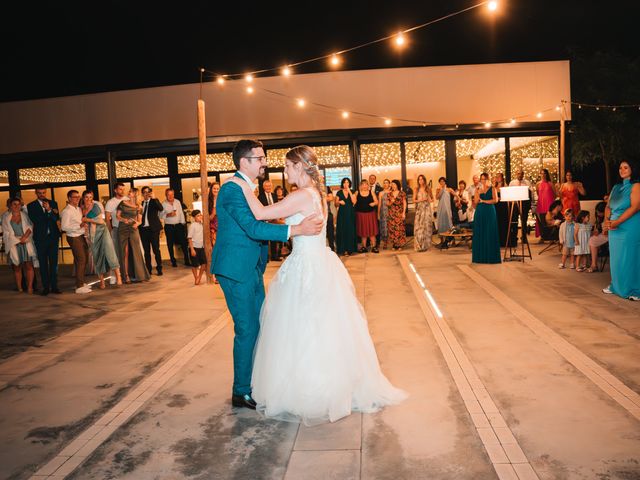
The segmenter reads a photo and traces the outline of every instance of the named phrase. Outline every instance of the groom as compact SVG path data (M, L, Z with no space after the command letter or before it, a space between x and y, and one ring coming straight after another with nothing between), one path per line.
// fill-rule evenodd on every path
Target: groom
M251 395L251 383L254 349L259 330L259 315L265 295L263 277L268 258L268 241L286 242L290 237L300 235L317 235L322 229L322 219L312 216L305 218L303 222L294 226L271 224L256 220L252 213L240 186L232 182L227 182L221 187L217 203L218 230L216 242L212 253L211 272L218 279L234 323L234 379L231 404L235 407L256 408L256 404ZM262 142L255 140L240 140L233 149L233 161L237 171L235 176L246 181L253 187L255 179L263 177L267 164Z

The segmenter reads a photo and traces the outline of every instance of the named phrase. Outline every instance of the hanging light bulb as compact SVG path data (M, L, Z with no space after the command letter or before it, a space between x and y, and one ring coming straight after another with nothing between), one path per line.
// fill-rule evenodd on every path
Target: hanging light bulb
M489 1L487 5L487 8L491 11L496 11L498 7L498 2L496 1Z
M348 111L342 111L341 115L343 119L348 119L350 115Z
M219 85L224 85L225 81L225 79L223 75L221 75L217 77L217 80L216 80Z
M389 124L390 126L392 122L391 119L387 118L384 121L385 125L389 126Z
M560 111L560 106L559 105L555 107L556 112L557 111Z
M286 66L282 68L281 72L283 76L288 77L291 75L291 70L289 66Z
M297 100L297 103L298 107L302 108L305 107L306 103L304 99L301 98Z
M406 39L402 32L399 32L394 38L394 42L396 46L400 48L403 47L406 43Z
M332 67L336 67L340 65L341 63L341 59L339 55L338 54L334 54L330 56L329 61L329 62Z
M543 115L542 112L538 112L536 115L537 118L542 118Z
M614 113L616 111L616 107L613 107L612 111L613 109Z
M485 128L490 128L491 126L491 122L485 122L484 124Z
M578 106L579 109L582 109L582 105L580 103Z
M515 118L511 118L510 121L510 122L513 126L516 122Z
M254 88L252 86L248 86L246 89L247 93L249 94L253 94L254 92Z
M244 77L247 83L252 83L254 78L252 74L248 74Z

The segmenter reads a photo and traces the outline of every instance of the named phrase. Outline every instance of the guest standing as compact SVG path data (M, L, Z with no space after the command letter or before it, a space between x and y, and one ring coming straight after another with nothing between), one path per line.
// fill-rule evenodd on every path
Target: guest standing
M391 183L391 190L387 195L387 206L388 210L387 223L389 241L392 245L392 250L400 250L406 243L406 229L405 225L407 206L407 201L406 194L402 191L400 181L394 179Z
M383 182L383 188L379 195L378 213L379 223L380 238L382 243L382 248L385 249L387 248L388 233L387 221L388 217L388 209L387 196L391 189L391 183L389 179L385 179Z
M422 174L417 177L417 187L415 195L415 209L416 211L414 223L414 249L417 251L425 251L429 249L432 243L433 225L433 215L431 205L433 198L433 194L430 187L427 184L426 177Z
M117 209L120 203L126 198L125 193L125 185L122 183L116 183L114 189L114 197L108 200L105 207L105 223L110 233L116 254L118 258L118 262L121 267L125 265L122 254L118 230L119 228L119 222L117 218ZM114 271L110 283L112 284L116 284L116 276Z
M325 198L327 205L327 213L326 234L327 242L331 250L335 252L336 251L335 242L335 229L333 209L334 207L335 198L331 187L327 187L327 194Z
M474 219L474 232L472 246L472 263L485 263L490 264L501 263L500 246L497 218L495 205L498 201L496 188L492 186L489 180L488 174L482 173L480 177L480 183L478 187L475 191L475 197L476 209Z
M118 231L120 247L124 261L123 267L125 278L125 283L131 283L130 268L133 273L137 281L145 281L150 279L150 274L146 267L140 246L141 242L138 228L141 223L141 211L142 209L138 203L138 188L131 188L126 199L123 199L119 205L116 212L119 223ZM131 252L133 265L129 265L129 252Z
M82 205L83 221L87 226L87 235L93 260L93 265L96 273L99 277L101 290L105 288L104 275L112 270L116 276L116 284L122 285L119 263L112 240L107 229L103 216L104 212L102 205L98 202L93 200L93 191L87 190L82 193Z
M147 186L142 188L143 199L142 206L142 218L139 231L143 246L145 263L148 271L152 272L151 249L153 249L155 258L157 275L163 275L162 268L162 261L159 243L160 233L162 230L162 224L159 217L160 212L162 212L163 207L159 200L155 198L152 189Z
M14 197L9 200L9 210L7 214L3 216L2 225L3 239L9 262L12 266L13 271L17 288L19 292L23 292L23 273L28 294L33 294L34 268L38 266L38 256L36 247L33 241L33 226L28 216L22 208L21 198Z
M379 233L377 222L377 208L378 202L376 194L371 188L369 182L362 180L358 190L355 195L356 199L355 203L356 229L357 236L361 239L361 246L358 252L363 253L367 253L367 239L371 244L373 253L379 253L376 242L376 237Z
M348 256L357 250L355 211L354 207L355 201L355 196L351 190L352 186L351 180L346 176L341 182L341 189L337 192L335 202L338 209L337 215L336 234L337 253Z
M33 240L37 253L39 266L43 289L41 295L46 296L50 292L58 294L62 293L59 289L57 283L58 261L58 253L60 234L58 225L59 217L59 212L57 203L53 200L47 199L45 188L35 188L37 199L27 205L28 215L33 225Z
M554 201L556 197L556 188L551 179L548 169L541 169L541 179L536 186L537 194L536 214L541 218L548 212L551 205ZM541 230L542 226L536 220L536 236L541 236Z
M217 211L217 202L218 196L220 189L220 184L217 182L215 182L210 185L208 200L209 221L210 241L213 248L217 237L218 222Z
M85 226L81 209L79 208L80 194L77 190L70 190L67 194L67 205L61 214L61 228L65 233L74 258L74 266L76 281L76 288L75 292L79 294L91 293L91 287L85 284L85 272L89 255L88 246L85 237Z
M451 205L452 197L455 193L453 189L447 186L447 181L445 177L440 177L438 181L439 185L436 191L436 199L438 200L437 213L437 221L438 233L444 233L450 230L453 225L452 210Z
M181 201L175 198L175 192L172 188L165 189L165 201L162 202L162 217L164 221L164 229L170 260L172 267L177 267L177 261L175 255L174 248L177 244L181 248L183 255L184 263L185 267L190 265L186 236L186 220Z
M589 248L589 239L591 236L592 226L589 222L590 218L590 212L583 210L577 214L574 237L575 241L574 255L576 271L583 272L586 268L587 258L590 253Z
M558 238L559 243L562 249L561 263L557 266L561 269L565 268L567 257L569 257L569 268L574 270L575 266L574 256L575 246L575 234L576 226L574 220L574 213L570 208L564 211L564 217L565 221L561 223L559 227Z
M598 271L598 256L600 247L608 243L608 232L604 231L606 202L603 201L596 204L595 211L595 219L593 232L589 240L589 245L591 257L591 265L586 271L590 273Z
M565 174L565 182L560 186L559 195L562 202L562 210L564 211L568 208L572 209L574 213L580 211L580 206L579 195L586 195L586 192L581 182L574 182L573 179L572 172L568 171Z
M276 195L273 191L273 183L269 180L265 180L262 185L262 192L258 196L258 200L265 206L269 206L274 204L278 201ZM273 241L269 241L269 259L272 261L281 261L282 259L281 253L282 247L282 242ZM269 223L281 223L277 221L272 221Z
M192 269L192 273L194 277L194 284L199 286L207 265L207 261L204 247L203 224L202 226L203 216L200 210L195 209L191 213L193 220L189 226L188 235L189 248L191 256L190 262Z
M619 174L622 181L614 186L609 197L608 204L605 215L606 220L605 229L609 231L611 284L603 290L604 293L613 293L621 297L636 301L640 301L640 185L639 180L640 172L637 164L633 164L629 161L622 161L619 166Z

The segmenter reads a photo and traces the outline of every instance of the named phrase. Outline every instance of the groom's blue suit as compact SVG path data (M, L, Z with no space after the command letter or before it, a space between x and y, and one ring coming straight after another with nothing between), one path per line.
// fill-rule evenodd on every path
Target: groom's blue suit
M264 291L263 276L268 258L268 244L264 241L287 241L289 226L272 224L256 220L252 213L240 186L232 182L227 182L221 186L216 206L218 221L218 229L216 241L212 254L211 273L215 274L224 293L228 308L233 318L235 335L233 352L234 358L234 374L233 395L250 395L254 348L259 330L259 314L265 295ZM244 181L243 177L236 172L235 176Z

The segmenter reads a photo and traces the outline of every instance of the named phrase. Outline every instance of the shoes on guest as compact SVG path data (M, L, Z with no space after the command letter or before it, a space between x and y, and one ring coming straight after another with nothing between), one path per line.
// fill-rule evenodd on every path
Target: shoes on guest
M250 395L232 395L232 407L248 408L254 410L256 409L256 403Z
M634 301L640 301L640 297L632 295L628 297L629 300Z
M613 293L610 288L610 286L608 286L602 289L602 291L603 293L607 294L611 294Z
M177 267L177 262L171 262L171 266L175 268Z
M162 276L163 274L162 270L161 268L157 268L157 274L158 276Z
M61 290L57 288L53 288L52 290L51 288L51 293L58 294L62 294L62 291Z
M367 253L368 251L366 247L362 247L359 249L359 253Z
M565 269L565 265L561 263L558 265L559 270L560 269Z
M40 292L40 295L45 296L47 296L49 293L49 289L45 288Z
M373 247L371 251L373 252L371 253L380 253L378 247Z
M87 294L92 292L91 287L88 285L84 285L84 286L76 288L75 293L80 294Z
M112 274L109 279L109 284L111 285L115 285L117 283L117 279L115 274Z

